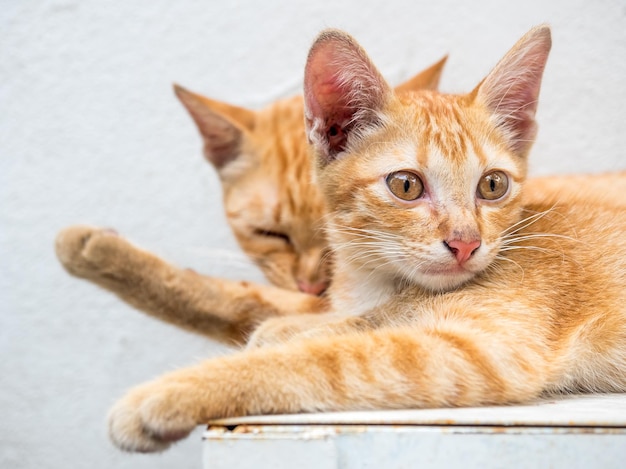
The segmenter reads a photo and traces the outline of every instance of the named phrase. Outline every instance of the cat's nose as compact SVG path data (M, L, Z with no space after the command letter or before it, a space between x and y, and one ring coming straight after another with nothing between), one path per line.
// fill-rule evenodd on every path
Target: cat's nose
M452 240L450 241L444 241L444 245L450 250L457 260L458 263L461 264L467 261L481 245L480 239L478 240L467 242L459 240Z
M318 296L325 292L329 286L329 282L324 281L320 282L312 282L297 280L298 289L302 292Z

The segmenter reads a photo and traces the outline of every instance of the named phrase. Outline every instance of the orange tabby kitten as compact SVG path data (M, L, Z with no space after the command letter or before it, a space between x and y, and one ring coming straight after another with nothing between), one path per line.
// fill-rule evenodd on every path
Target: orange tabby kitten
M279 101L260 111L253 111L206 98L175 86L176 94L192 116L203 138L205 157L215 166L221 181L227 218L241 246L277 288L204 276L176 267L129 243L112 231L83 226L68 227L59 234L56 245L58 257L69 272L110 290L132 305L157 318L228 343L243 343L254 327L266 317L291 314L295 311L324 311L328 301L317 296L327 289L330 277L329 255L323 229L324 205L318 187L312 183L309 148L305 139L303 101L301 96ZM446 57L397 87L398 92L437 87Z
M333 313L270 319L255 332L248 350L168 374L132 390L112 408L109 418L110 437L121 448L134 451L160 451L209 419L247 414L501 404L528 400L546 392L626 391L626 215L621 204L607 203L583 187L579 196L559 201L555 196L528 204L523 198L528 156L536 132L535 115L541 79L551 44L549 28L541 25L526 34L471 93L458 96L422 91L409 94L395 94L357 43L341 31L323 31L310 51L305 72L306 127L316 154L316 172L329 215L328 234L335 261L333 282L329 291ZM261 349L253 346L281 342Z

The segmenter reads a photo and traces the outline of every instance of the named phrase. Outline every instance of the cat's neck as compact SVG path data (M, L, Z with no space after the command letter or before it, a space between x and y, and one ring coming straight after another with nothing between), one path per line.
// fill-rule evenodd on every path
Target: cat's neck
M333 310L341 312L351 316L359 316L388 302L393 295L398 291L399 286L395 279L379 269L375 268L364 268L362 263L354 260L344 253L336 253L335 269L330 290L330 296Z

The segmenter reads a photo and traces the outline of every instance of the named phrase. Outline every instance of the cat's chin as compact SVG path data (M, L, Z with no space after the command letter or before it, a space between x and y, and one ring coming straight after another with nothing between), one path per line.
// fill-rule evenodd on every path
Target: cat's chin
M464 269L454 268L446 269L433 270L425 272L421 272L414 277L414 282L423 288L430 291L437 292L444 292L456 289L469 281L475 277L476 273Z

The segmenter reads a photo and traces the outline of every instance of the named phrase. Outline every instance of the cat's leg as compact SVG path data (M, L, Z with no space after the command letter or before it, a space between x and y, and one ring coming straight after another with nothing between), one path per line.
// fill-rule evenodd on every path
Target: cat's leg
M159 451L189 434L196 426L216 418L261 414L354 410L460 406L511 403L537 397L545 384L545 363L526 339L513 346L501 337L508 334L443 330L438 333L405 327L347 334L294 341L285 345L247 350L230 356L207 361L196 366L175 372L133 389L112 408L109 417L109 431L113 442L122 449L133 451Z
M309 295L268 286L203 276L187 269L181 269L171 265L149 252L137 248L111 230L82 226L72 226L61 231L57 237L56 248L57 255L67 271L74 275L91 281L111 291L128 303L152 316L192 331L229 343L243 343L255 326L268 317L320 311L326 307L323 299Z
M284 344L291 341L300 339L349 333L355 331L365 331L373 328L374 324L364 317L354 316L348 316L332 313L324 314L307 314L286 316L269 318L256 328L246 344L247 349Z

